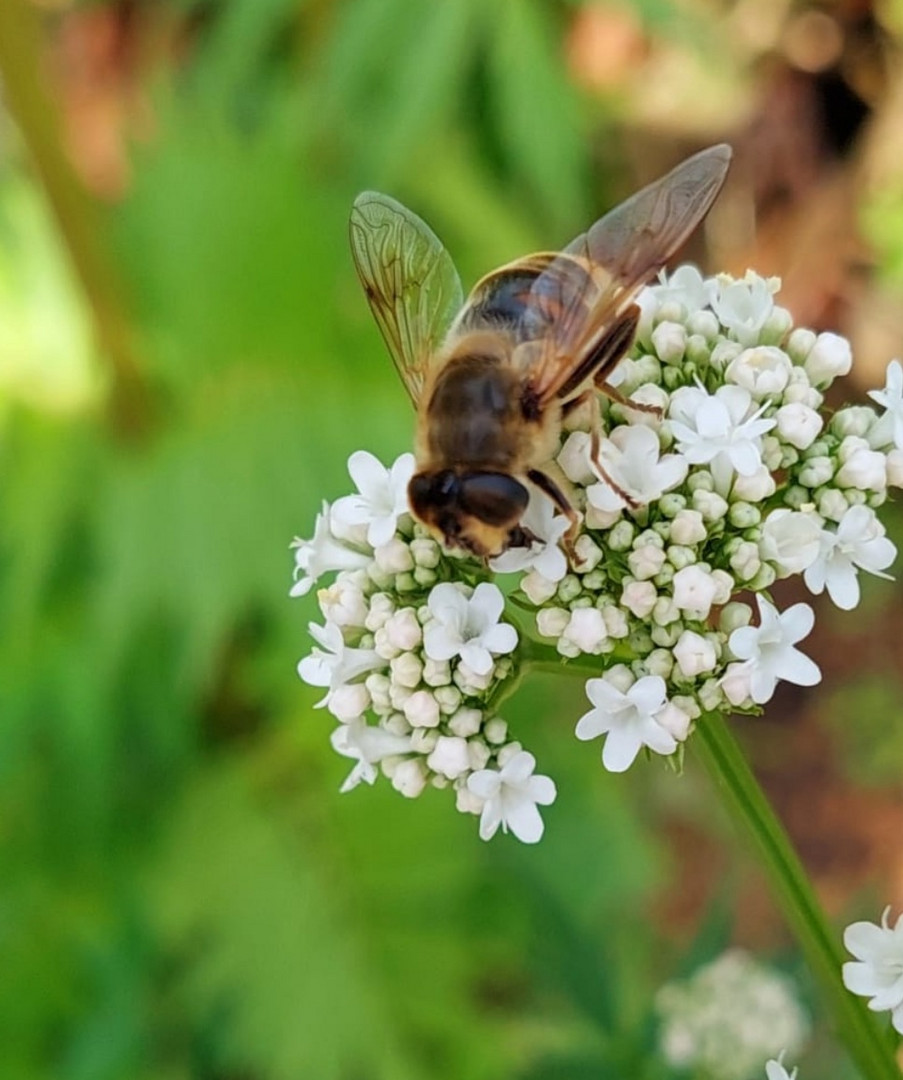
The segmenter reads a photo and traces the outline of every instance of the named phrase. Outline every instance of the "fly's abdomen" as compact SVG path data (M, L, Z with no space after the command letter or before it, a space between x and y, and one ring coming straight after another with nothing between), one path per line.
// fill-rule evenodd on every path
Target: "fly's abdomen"
M450 361L437 379L427 409L428 448L432 459L448 464L502 470L508 469L517 457L521 432L517 374L495 357L474 354L457 356Z

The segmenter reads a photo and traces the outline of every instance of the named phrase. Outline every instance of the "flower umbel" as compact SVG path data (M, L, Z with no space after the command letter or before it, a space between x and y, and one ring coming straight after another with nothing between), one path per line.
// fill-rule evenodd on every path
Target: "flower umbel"
M642 751L679 760L682 746L711 713L760 710L781 680L812 687L822 676L798 645L813 629L814 611L802 603L781 612L765 594L778 579L801 576L812 593L825 592L846 610L860 602L859 572L884 577L897 553L877 516L891 486L903 486L903 366L894 361L871 405L826 410L823 391L853 362L848 343L838 335L793 328L789 313L775 303L779 282L750 273L740 280L706 277L686 266L641 292L637 343L612 376L626 402L601 398L600 470L591 457L595 436L581 410L572 411L547 467L580 517L573 523L536 487L520 523L526 546L510 548L487 564L444 548L410 515L406 494L415 459L406 453L387 467L363 450L348 460L356 491L322 507L311 540L295 540L295 596L304 596L325 573L336 577L317 593L323 621L310 627L315 647L298 665L302 679L327 691L322 703L342 725L333 737L336 748L356 762L345 788L383 774L402 795L416 797L427 787L452 788L458 810L481 817L481 836L504 830L532 842L542 830L538 808L555 789L497 712L500 703L534 661L555 657L586 674L590 708L575 725L579 741L603 737L602 764L615 773L629 768ZM503 591L490 578L507 574Z

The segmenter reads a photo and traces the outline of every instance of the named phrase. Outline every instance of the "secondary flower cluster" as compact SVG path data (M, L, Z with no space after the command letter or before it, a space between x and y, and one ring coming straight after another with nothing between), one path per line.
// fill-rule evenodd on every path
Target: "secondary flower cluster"
M730 949L685 980L669 982L659 990L654 1003L661 1023L659 1038L662 1054L669 1064L680 1069L693 1069L718 1080L745 1080L759 1070L766 1058L781 1055L767 1066L769 1080L782 1077L781 1059L786 1051L794 1056L809 1035L809 1021L798 1001L793 983L784 975L760 964L742 949Z
M823 392L852 366L849 344L837 335L792 328L790 313L775 304L776 279L705 278L688 265L640 294L642 316L635 348L614 372L619 392L650 411L603 399L602 470L591 459L590 417L573 416L554 465L583 519L569 559L562 548L567 523L543 494L533 491L523 522L536 539L530 548L510 549L486 566L443 549L409 516L405 494L414 459L404 454L388 471L364 451L353 454L348 466L359 492L322 508L312 541L295 541L297 596L328 572L339 572L333 584L318 593L325 625L310 628L318 647L298 668L303 679L328 691L322 702L340 722L332 744L356 762L345 788L383 772L402 793L415 796L428 784L454 787L459 809L480 814L484 839L502 827L531 842L543 832L538 807L555 799L553 781L534 774L535 761L509 733L495 709L529 652L488 572L507 576L510 603L529 612L528 636L592 673L585 686L591 709L575 724L578 739L604 738L602 761L612 771L625 771L643 748L662 755L675 755L705 711L756 711L771 698L780 679L810 687L821 678L817 666L797 647L813 628L813 610L803 602L780 612L766 594L774 580L800 574L807 588L847 610L859 603L861 571L882 576L897 554L876 514L891 486L903 486L903 366L891 362L885 388L870 394L876 405L826 411Z
M355 763L341 789L348 792L362 781L372 785L380 771L403 796L416 797L428 786L454 788L458 810L481 814L480 835L488 840L501 825L528 843L539 839L544 826L536 806L553 802L556 788L548 777L534 775L535 759L508 735L507 724L494 711L499 692L515 674L518 634L512 623L501 621L505 597L494 583L476 580L473 565L446 552L410 518L405 495L414 467L413 455L402 455L388 471L368 452L353 453L348 468L359 492L322 506L312 541L295 540L296 580L291 595L304 595L323 574L337 572L334 582L317 594L325 625L309 624L315 647L297 668L302 679L327 691L320 702L340 722L332 735L332 747Z

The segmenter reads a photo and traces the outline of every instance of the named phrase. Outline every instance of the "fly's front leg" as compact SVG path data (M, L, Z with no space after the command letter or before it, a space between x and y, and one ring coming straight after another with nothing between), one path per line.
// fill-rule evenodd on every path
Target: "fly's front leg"
M590 457L591 463L597 474L614 492L620 496L630 509L635 509L640 505L621 485L617 483L604 466L601 459L601 443L602 433L598 399L594 389L588 389L564 406L563 412L565 416L571 411L584 405L589 405L590 421Z
M538 488L549 497L558 509L568 518L569 526L567 531L562 539L562 545L566 553L573 563L577 563L577 558L574 545L582 519L581 515L573 506L558 484L544 472L534 468L527 471L527 478Z

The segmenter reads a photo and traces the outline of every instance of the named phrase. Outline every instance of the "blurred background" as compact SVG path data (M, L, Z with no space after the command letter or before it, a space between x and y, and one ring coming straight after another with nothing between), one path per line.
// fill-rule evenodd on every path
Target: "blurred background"
M849 334L858 360L835 403L880 385L903 336L903 2L868 0L441 0L1 0L0 30L0 1075L6 1080L339 1080L665 1078L691 1075L667 1063L654 1003L658 988L739 944L790 977L812 1027L801 1076L851 1078L804 968L755 868L690 754L682 778L652 762L615 777L571 737L581 698L580 680L534 681L506 710L560 790L538 849L501 836L487 846L441 791L408 804L385 784L337 795L348 765L327 744L331 723L295 675L314 601L289 601L292 536L310 536L319 501L348 492L347 454L366 447L387 460L409 448L413 417L354 277L345 239L348 206L360 188L387 189L430 220L456 258L465 281L529 249L561 246L609 206L704 144L727 139L737 152L727 190L687 254L709 270L779 274L797 323ZM826 674L816 693L793 687L737 728L839 927L903 902L903 655L900 587L867 581L862 607L846 616L822 602L811 650ZM903 542L899 514L887 508L892 536Z

